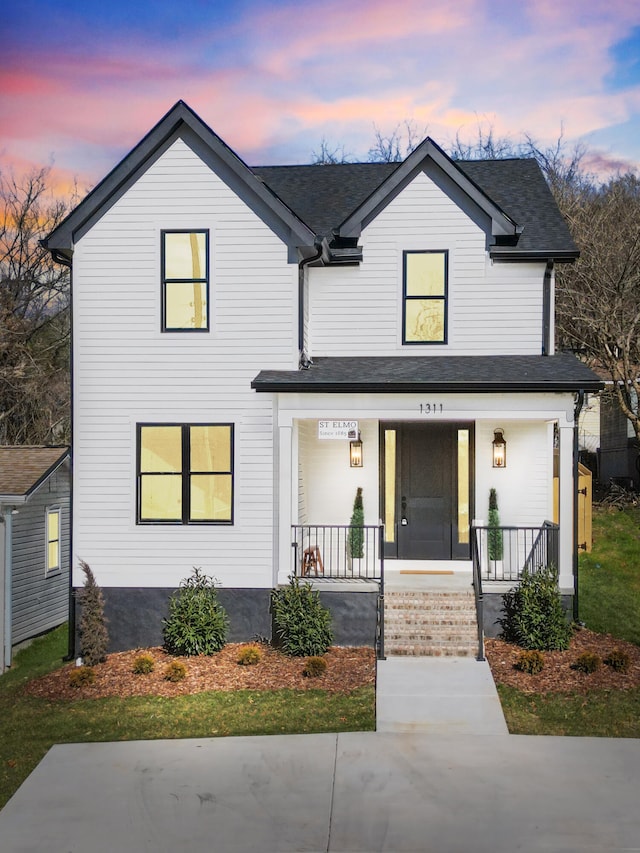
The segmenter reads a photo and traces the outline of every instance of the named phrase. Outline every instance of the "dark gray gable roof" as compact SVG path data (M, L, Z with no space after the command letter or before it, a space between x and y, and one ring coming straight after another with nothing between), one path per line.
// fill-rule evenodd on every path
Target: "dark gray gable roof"
M598 391L604 384L590 369L571 354L563 353L551 356L534 355L462 356L343 357L316 358L308 370L284 371L266 370L259 373L252 383L253 390L266 392L367 393L438 392L442 393L533 392L551 392Z
M356 163L315 166L306 165L254 167L253 171L259 177L318 234L330 236L333 230L369 197L398 167L398 163Z
M535 159L517 159L474 161L456 161L455 166L515 221L522 229L515 246L493 247L493 257L520 257L527 255L555 258L559 260L577 258L578 250ZM399 163L359 163L315 166L268 166L254 168L254 172L319 235L330 235L374 194L398 169Z
M474 161L458 161L457 165L494 200L511 214L523 227L516 247L502 247L492 250L492 256L506 257L515 252L519 255L529 252L542 254L559 259L577 257L578 251L567 226L536 160L532 158Z
M43 242L60 261L70 262L74 244L178 137L182 139L272 228L290 249L290 260L296 260L297 251L307 258L313 254L316 234L331 242L334 234L348 241L357 239L362 228L422 170L437 176L459 201L466 199L491 220L494 244L491 248L492 257L507 259L550 258L569 261L579 254L535 160L453 161L428 137L401 163L372 163L317 166L259 167L252 170L181 100L160 121Z
M179 101L108 175L100 182L48 237L43 243L60 259L71 259L74 244L176 139L181 138L207 163L214 168L217 174L291 247L313 247L315 235L250 169L183 101Z

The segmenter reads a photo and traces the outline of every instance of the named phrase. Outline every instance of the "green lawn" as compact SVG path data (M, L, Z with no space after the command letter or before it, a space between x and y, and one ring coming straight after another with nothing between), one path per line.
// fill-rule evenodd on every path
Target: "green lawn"
M168 738L188 738L239 735L256 735L373 730L375 726L375 696L373 687L363 688L348 695L328 693L322 690L296 691L289 690L263 691L211 692L169 699L153 697L116 698L55 703L22 694L21 687L30 679L60 666L66 650L66 626L40 639L16 655L12 669L0 678L0 807L4 804L54 743L109 741Z
M611 634L640 645L640 509L634 508L622 511L615 509L599 509L595 508L593 523L593 552L581 556L579 568L579 617L592 630Z
M633 508L624 511L594 508L594 539L592 553L581 555L579 567L579 617L591 630L612 635L640 645L640 510ZM501 685L499 693L510 732L517 734L628 737L640 738L640 689L625 691L592 691L586 695L551 694L529 695Z

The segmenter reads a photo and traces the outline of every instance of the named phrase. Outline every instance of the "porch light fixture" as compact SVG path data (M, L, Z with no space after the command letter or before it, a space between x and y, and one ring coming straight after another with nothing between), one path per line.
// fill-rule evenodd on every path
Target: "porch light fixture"
M494 429L494 439L492 443L493 449L493 468L506 468L506 441L504 437L502 429Z
M363 445L359 433L357 440L350 441L350 467L363 467Z

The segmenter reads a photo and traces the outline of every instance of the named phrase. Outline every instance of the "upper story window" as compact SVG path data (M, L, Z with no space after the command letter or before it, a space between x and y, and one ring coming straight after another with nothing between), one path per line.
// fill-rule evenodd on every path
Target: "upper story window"
M447 343L448 251L405 251L403 258L403 344Z
M138 424L137 505L137 523L155 523L208 524L233 522L233 424L182 425L178 424Z
M170 231L166 230L161 232L162 316L162 331L209 331L209 234L207 230L187 231Z
M45 569L47 574L52 572L59 571L61 567L60 535L61 529L60 525L61 513L59 508L47 509L46 514L46 554Z

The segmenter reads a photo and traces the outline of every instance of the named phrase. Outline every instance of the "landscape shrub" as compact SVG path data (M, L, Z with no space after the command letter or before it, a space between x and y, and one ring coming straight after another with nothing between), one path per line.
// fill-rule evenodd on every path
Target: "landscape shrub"
M363 491L361 487L358 487L356 492L347 540L348 552L349 557L358 559L364 557L364 526Z
M626 673L629 669L631 661L628 653L627 652L616 647L608 655L604 660L605 664L617 672Z
M164 647L169 653L177 655L210 655L220 650L226 643L228 627L228 618L226 612L218 601L214 579L206 575L198 568L194 567L192 575L181 582L180 587L169 599L169 615L163 622Z
M102 591L97 584L90 566L84 561L80 559L79 564L85 575L85 581L83 589L79 591L78 598L81 605L81 612L79 624L80 644L80 652L84 663L89 666L93 666L106 660L109 639L107 628L107 620L104 614L104 600Z
M317 656L313 656L308 658L303 669L303 676L308 677L318 677L324 674L327 668L327 663L324 658Z
M514 666L520 671L533 675L538 674L544 667L544 656L539 650L527 650L522 652L521 652Z
M134 674L150 674L155 669L155 663L153 658L150 655L144 654L136 657L133 663L132 670Z
M69 682L72 687L79 688L83 686L93 684L95 680L95 672L91 666L80 666L70 671L69 678Z
M572 666L573 669L588 674L594 673L596 671L601 667L602 659L596 654L592 652L585 652L580 654Z
M320 603L319 592L313 590L310 584L306 582L302 584L296 576L291 576L289 586L272 591L272 609L274 624L274 633L277 641L285 653L292 656L319 656L327 651L333 640L330 611Z
M185 679L187 672L185 665L177 661L173 661L166 666L164 673L164 679L171 682L177 683Z
M524 570L520 584L502 596L504 611L504 616L496 620L502 629L501 638L514 643L525 649L550 651L555 650L566 650L569 646L572 630L563 607L558 586L558 573L554 566L541 566L536 572Z
M249 645L243 647L238 654L237 663L244 666L255 665L260 662L263 656L262 650L256 645Z

